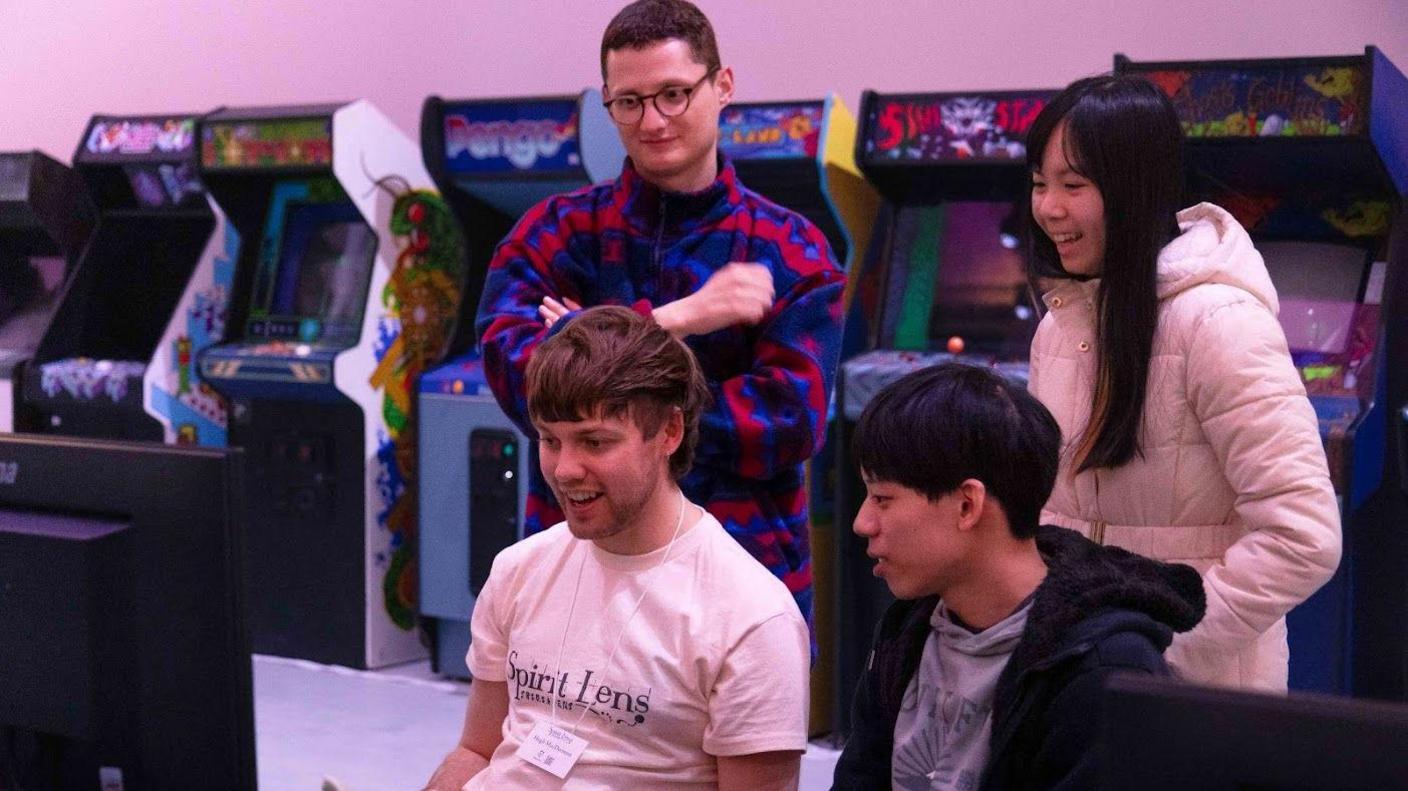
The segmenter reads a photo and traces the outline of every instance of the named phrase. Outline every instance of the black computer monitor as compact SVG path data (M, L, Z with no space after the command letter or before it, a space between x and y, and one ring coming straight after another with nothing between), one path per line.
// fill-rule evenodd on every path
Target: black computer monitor
M1236 791L1319 791L1327 789L1408 789L1408 706L1312 694L1272 695L1199 687L1163 678L1123 675L1111 678L1104 697L1100 744L1106 788L1146 791Z
M121 789L214 788L254 791L255 785L252 673L241 602L240 567L243 490L239 451L0 434L0 789Z

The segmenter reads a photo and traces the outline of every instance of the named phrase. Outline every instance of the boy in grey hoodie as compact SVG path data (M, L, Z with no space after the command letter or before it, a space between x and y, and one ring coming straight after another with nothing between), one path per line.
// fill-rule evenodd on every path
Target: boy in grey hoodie
M986 368L948 364L911 374L886 388L868 405L857 428L854 452L869 491L853 529L866 539L876 570L899 600L883 616L866 672L857 688L850 737L835 771L835 789L1091 788L1098 784L1094 747L1101 685L1110 672L1127 671L1168 674L1163 654L1174 632L1193 628L1206 606L1200 576L1188 566L1155 562L1118 549L1102 547L1067 529L1038 526L1038 516L1056 478L1060 434L1052 415L1024 389Z

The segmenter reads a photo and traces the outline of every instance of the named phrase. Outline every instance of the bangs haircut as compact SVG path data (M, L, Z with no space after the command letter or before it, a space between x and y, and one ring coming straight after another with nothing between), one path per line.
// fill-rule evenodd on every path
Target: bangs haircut
M690 48L693 59L704 66L712 73L721 68L721 62L714 31L708 19L698 7L685 0L638 0L623 8L609 23L602 37L600 60L603 84L606 80L606 61L609 52L628 48L639 49L673 39L684 41Z
M1065 128L1063 152L1072 169L1095 185L1104 202L1105 246L1096 297L1098 361L1091 419L1076 445L1076 471L1123 465L1141 453L1139 433L1145 403L1153 340L1158 318L1157 261L1160 250L1179 234L1176 215L1184 200L1183 132L1177 113L1163 92L1143 77L1104 75L1077 80L1052 99L1035 120L1028 134L1027 162L1030 173L1039 172L1049 141L1058 128ZM1066 271L1052 240L1042 233L1028 204L1031 274L1044 278L1089 279Z
M1051 414L1028 390L989 369L954 362L911 373L882 389L864 408L851 444L855 460L863 474L877 481L897 484L925 495L931 501L956 491L964 480L975 479L983 483L989 496L1001 504L1013 535L1023 539L1034 535L1039 523L1040 513L1054 485L1059 463L1060 429Z
M703 375L691 350L653 320L622 306L599 306L582 311L534 351L527 368L526 383L529 417L536 422L578 422L596 417L632 421L647 439L653 438L677 408L683 414L684 440L670 459L670 474L677 480L689 470L697 443L700 414L711 399Z

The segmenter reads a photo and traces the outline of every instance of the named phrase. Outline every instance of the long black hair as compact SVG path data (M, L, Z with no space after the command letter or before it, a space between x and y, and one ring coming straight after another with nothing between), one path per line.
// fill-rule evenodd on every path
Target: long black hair
M1097 293L1098 368L1091 418L1077 446L1078 470L1121 466L1142 453L1138 436L1144 407L1154 334L1157 324L1156 263L1160 249L1178 234L1176 214L1183 201L1182 129L1173 106L1160 89L1141 77L1105 75L1077 80L1052 99L1035 120L1028 134L1027 162L1031 171L1039 170L1051 135L1064 124L1064 152L1073 170L1096 184L1104 201L1105 248ZM1079 278L1063 269L1054 244L1043 232L1031 233L1033 271L1039 277Z

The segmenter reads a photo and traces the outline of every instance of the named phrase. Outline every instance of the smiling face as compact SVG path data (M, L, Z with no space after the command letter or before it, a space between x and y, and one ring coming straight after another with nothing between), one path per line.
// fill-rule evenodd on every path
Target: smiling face
M1103 196L1094 182L1077 172L1066 155L1066 123L1061 123L1054 130L1043 153L1040 168L1032 173L1032 213L1039 227L1054 243L1063 268L1072 275L1098 276L1102 270L1105 253L1106 228Z
M691 90L687 110L673 117L662 116L652 100L645 101L642 116L637 123L616 124L625 148L637 171L647 180L668 191L695 192L707 188L717 176L717 146L720 112L733 95L733 77L729 67L720 68L711 78L702 80L709 69L695 59L688 43L677 38L641 47L629 47L608 51L605 62L606 83L602 91L607 101L623 96L645 96L672 89Z
M974 541L973 531L959 528L964 519L962 491L956 491L932 500L922 493L897 483L882 481L866 474L867 496L854 521L853 532L867 540L867 554L877 561L873 573L884 580L895 597L902 599L914 599L943 592L966 574Z
M604 549L621 554L632 554L640 540L660 528L654 516L673 507L677 497L669 471L669 457L679 446L683 433L683 420L676 412L648 439L629 414L607 417L599 412L581 421L533 421L540 437L540 469L564 511L569 529L577 539L596 541Z

